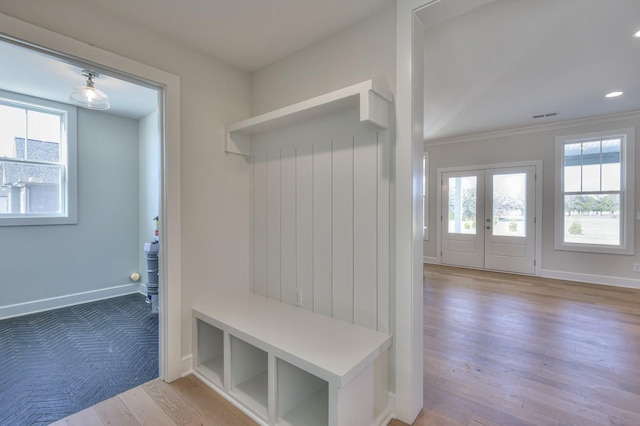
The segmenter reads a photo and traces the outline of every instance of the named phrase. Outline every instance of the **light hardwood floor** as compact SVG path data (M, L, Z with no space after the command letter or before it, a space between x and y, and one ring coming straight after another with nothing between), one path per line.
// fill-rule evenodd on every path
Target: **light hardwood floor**
M640 291L512 275L428 265L425 269L424 316L424 409L414 425L499 425L606 426L640 425Z
M224 399L193 376L188 376L168 384L158 379L140 386L52 424L52 426L103 426L107 425L122 426L138 426L142 425L159 426L189 425L208 426L255 426L254 422Z
M640 291L430 265L425 268L424 305L424 410L413 425L420 426L483 425L620 426L640 426ZM252 421L195 378L191 376L169 384L156 380L104 402L55 424L60 425L254 425ZM404 423L394 420L389 425L400 426Z

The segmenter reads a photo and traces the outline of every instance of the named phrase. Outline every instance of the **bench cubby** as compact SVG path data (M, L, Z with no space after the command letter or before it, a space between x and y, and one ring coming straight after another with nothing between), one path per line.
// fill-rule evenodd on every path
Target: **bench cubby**
M200 320L196 320L195 326L197 329L197 348L195 359L196 369L209 380L218 386L223 387L224 367L224 355L223 357L224 346L223 342L224 338L224 332L220 329Z
M231 335L230 340L231 383L230 386L230 393L242 403L255 413L262 418L266 419L268 412L268 356L266 352Z
M295 425L322 426L328 424L328 382L284 361L279 359L277 363L277 401L278 425Z

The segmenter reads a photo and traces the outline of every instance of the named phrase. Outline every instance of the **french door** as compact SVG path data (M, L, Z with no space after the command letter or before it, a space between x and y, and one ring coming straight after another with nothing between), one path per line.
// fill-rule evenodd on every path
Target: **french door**
M441 250L441 263L452 265L520 273L533 274L535 270L535 170L534 166L496 168L448 172L442 173Z

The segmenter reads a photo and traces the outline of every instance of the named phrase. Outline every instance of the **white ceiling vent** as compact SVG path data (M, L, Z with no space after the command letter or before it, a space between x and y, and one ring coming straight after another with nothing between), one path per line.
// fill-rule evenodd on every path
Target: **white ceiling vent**
M553 117L558 115L557 111L552 113L548 113L535 115L531 118L535 119Z

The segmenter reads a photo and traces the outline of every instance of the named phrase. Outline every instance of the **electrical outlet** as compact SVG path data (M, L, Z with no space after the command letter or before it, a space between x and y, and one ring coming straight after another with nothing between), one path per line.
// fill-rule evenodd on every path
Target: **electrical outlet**
M296 298L296 302L295 302L298 307L302 306L302 289L296 288L295 290ZM636 264L639 265L640 267L640 264Z
M640 272L640 263L634 263L633 268L634 272Z

